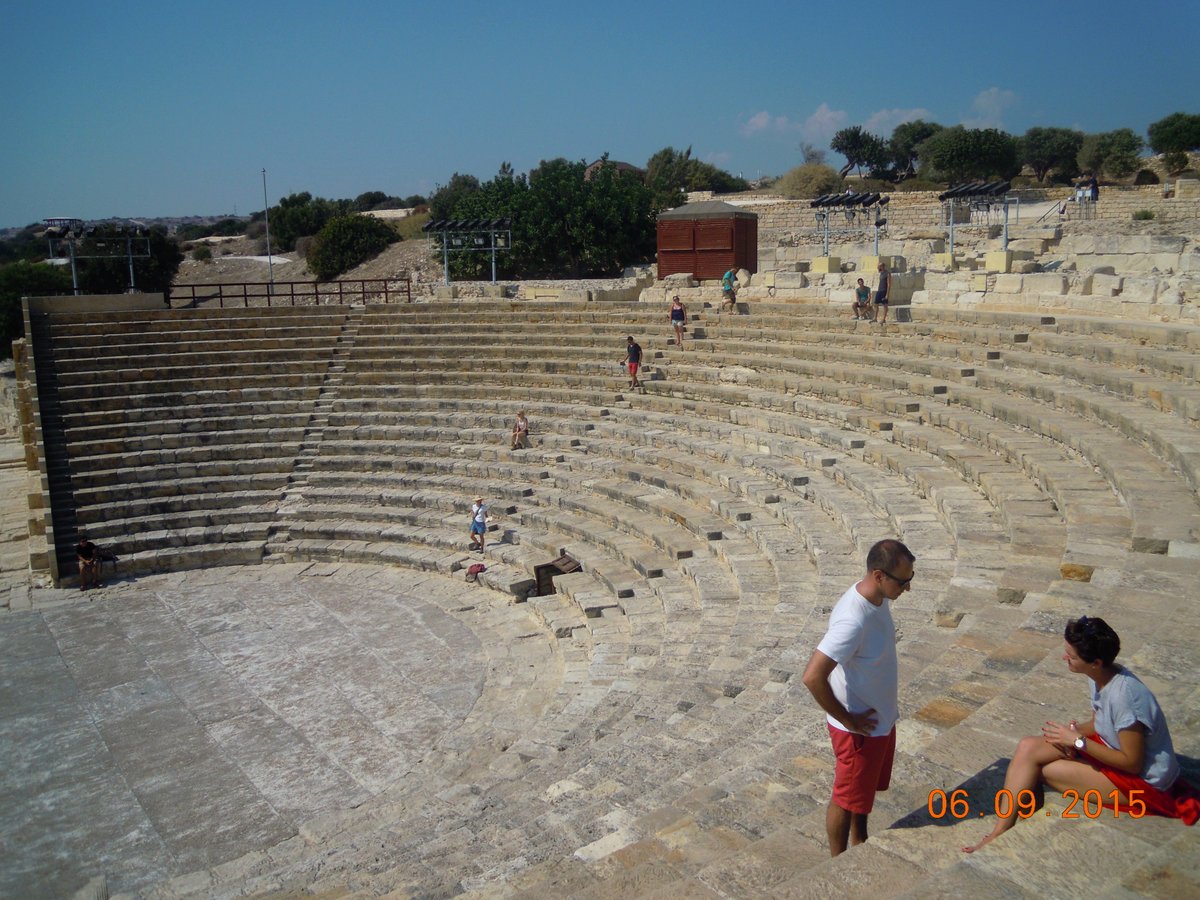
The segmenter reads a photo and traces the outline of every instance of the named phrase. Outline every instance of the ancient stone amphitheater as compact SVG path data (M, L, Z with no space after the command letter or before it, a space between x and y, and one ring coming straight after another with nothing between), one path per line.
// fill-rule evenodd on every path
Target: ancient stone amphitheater
M1123 657L1163 702L1186 770L1196 780L1200 750L1200 628L1193 605L1200 580L1200 327L1069 311L917 304L902 324L865 325L819 297L746 289L739 314L716 316L716 286L683 287L691 321L683 349L672 344L661 289L642 302L483 300L341 307L147 310L32 315L37 425L51 535L87 534L121 550L119 574L102 591L35 590L30 610L0 617L3 863L0 896L63 896L79 889L149 897L320 896L472 897L1195 896L1200 889L1198 832L1168 820L1073 812L1054 794L1034 817L972 857L958 850L990 827L996 790L1017 738L1048 720L1087 714L1086 685L1061 663L1063 621L1081 614L1105 616L1123 637ZM893 788L877 803L870 842L830 861L822 826L833 767L822 717L798 679L836 599L860 574L866 549L881 536L899 536L918 554L917 581L898 603L902 719ZM477 493L491 501L492 525L484 555L468 551L468 509ZM620 364L630 333L646 348L645 392L628 393ZM581 565L538 596L535 569L566 553ZM971 811L959 819L930 809L930 793L966 790ZM532 448L510 452L507 429L519 408L532 419ZM475 561L488 566L475 585L463 577ZM70 543L54 564L70 572Z

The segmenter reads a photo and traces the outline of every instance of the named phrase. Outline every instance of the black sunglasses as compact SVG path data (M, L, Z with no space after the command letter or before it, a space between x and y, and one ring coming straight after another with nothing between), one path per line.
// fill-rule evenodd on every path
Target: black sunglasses
M903 588L909 585L915 576L903 580L882 569L878 570L897 583L899 587Z

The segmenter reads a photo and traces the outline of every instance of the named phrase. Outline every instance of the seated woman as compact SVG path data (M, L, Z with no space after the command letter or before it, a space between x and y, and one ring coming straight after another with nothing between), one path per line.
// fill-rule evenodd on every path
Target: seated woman
M525 411L521 409L518 413L513 425L512 434L512 442L511 449L528 448L529 422Z
M1110 802L1114 791L1119 791L1122 808L1143 809L1151 813L1178 818L1192 826L1200 816L1200 794L1180 776L1180 770L1164 715L1151 691L1130 671L1113 662L1120 651L1119 637L1103 619L1085 616L1066 624L1064 656L1069 671L1089 677L1093 717L1085 723L1046 723L1041 737L1025 737L1020 741L1007 770L1004 787L1014 798L1022 791L1033 791L1041 782L1058 791L1098 792L1102 800ZM963 851L974 852L1014 826L1018 817L1017 803L1013 802L1011 815L999 818L991 833Z
M100 560L98 548L87 537L82 531L79 535L79 541L76 547L76 553L80 578L80 591L85 590L89 587L99 587L99 566Z

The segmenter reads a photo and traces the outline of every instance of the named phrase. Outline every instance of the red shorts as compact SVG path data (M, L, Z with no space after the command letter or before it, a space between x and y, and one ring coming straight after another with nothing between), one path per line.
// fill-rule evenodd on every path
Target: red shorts
M836 760L832 800L834 804L850 812L865 815L872 811L875 792L888 790L895 751L896 733L895 726L887 736L870 737L837 729L827 723Z
M631 362L627 364L628 366L628 370L630 375L636 375L639 369L639 363Z
M1180 819L1188 826L1194 825L1200 818L1200 792L1181 775L1167 791L1160 790L1139 777L1116 769L1099 761L1086 753L1080 753L1080 759L1096 769L1124 794L1125 800L1131 799L1131 790L1139 791L1137 799L1145 803L1145 811L1151 814ZM1104 746L1109 746L1098 733L1092 738ZM1124 801L1120 805L1120 811L1129 812L1131 808ZM1104 807L1113 808L1107 797L1101 801Z

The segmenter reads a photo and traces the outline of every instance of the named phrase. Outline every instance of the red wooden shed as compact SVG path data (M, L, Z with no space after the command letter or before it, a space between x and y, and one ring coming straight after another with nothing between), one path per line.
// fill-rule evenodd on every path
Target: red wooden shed
M757 215L723 201L704 201L685 205L659 214L657 224L658 275L660 279L673 274L687 273L700 280L718 279L730 268L745 269L751 273L757 272Z

